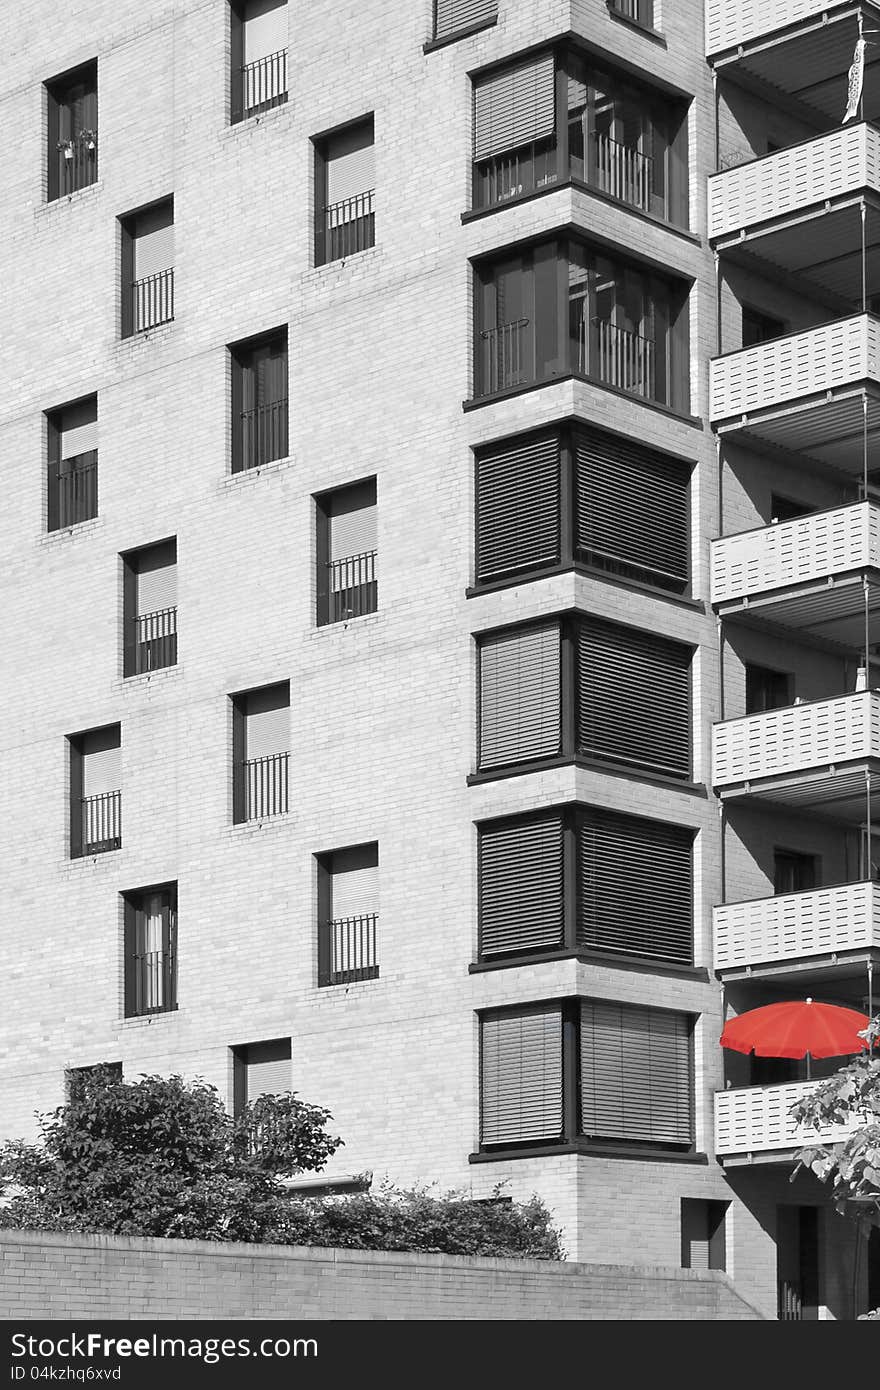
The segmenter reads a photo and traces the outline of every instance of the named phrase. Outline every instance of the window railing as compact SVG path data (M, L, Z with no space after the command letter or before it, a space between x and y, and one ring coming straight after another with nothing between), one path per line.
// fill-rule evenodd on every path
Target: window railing
M633 206L647 211L651 211L654 182L654 159L629 146L625 145L602 133L594 132L595 152L595 183L600 190Z
M97 450L92 450L74 457L62 460L59 465L50 467L49 488L49 530L62 529L97 516Z
M359 554L328 562L328 623L334 623L377 611L376 551L366 551Z
M242 765L245 820L254 820L266 818L286 813L288 809L288 774L289 752L282 752L244 761Z
M65 196L94 183L97 178L97 131L83 130L74 137L58 141L57 147L58 157L58 182L59 196Z
M319 214L317 233L316 262L320 264L344 258L375 245L374 190L370 190L323 208Z
M173 1010L176 1006L174 955L171 950L157 950L135 955L131 958L131 967L134 972L134 996L135 1014L139 1016Z
M535 141L511 151L501 153L479 162L476 166L476 206L488 207L553 184L557 182L556 151L555 138L551 136Z
M239 471L261 466L274 460L286 457L288 450L288 401L286 397L259 405L250 410L241 412L239 445L240 450Z
M120 848L122 843L121 808L121 790L81 798L81 852L83 856L112 851Z
M330 985L378 978L379 972L377 957L377 913L322 922L319 927L319 985Z
M633 331L618 326L603 318L594 318L590 326L583 320L580 325L578 348L578 370L597 378L606 384L643 397L655 398L655 354L653 341Z
M174 319L174 268L170 267L133 282L131 286L133 332L140 332Z
M521 384L526 381L526 332L530 322L527 317L480 332L483 346L482 359L482 380L483 394L488 394Z
M242 92L242 103L245 116L250 116L287 102L287 49L283 49L244 65L241 70Z
M135 643L135 674L142 674L158 669L175 665L177 661L177 607L173 606L135 617L136 638Z

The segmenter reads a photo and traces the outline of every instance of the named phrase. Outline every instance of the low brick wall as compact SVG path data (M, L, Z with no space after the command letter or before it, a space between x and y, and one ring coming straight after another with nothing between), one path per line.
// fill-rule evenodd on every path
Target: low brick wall
M762 1315L744 1301L726 1274L665 1268L613 1266L407 1253L375 1252L5 1231L0 1233L0 1317L7 1319L349 1319L517 1319L669 1320L760 1319Z

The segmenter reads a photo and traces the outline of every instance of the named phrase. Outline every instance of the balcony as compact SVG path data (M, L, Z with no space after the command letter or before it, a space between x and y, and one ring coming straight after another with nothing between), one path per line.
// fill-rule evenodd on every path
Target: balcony
M861 960L880 951L880 885L872 882L857 882L718 906L713 909L714 971L728 975L762 973L761 966L799 964L811 959L858 955Z
M864 817L868 773L880 773L880 693L865 691L834 698L803 703L719 723L713 728L712 781L722 799L756 797L786 804L813 807L821 806L837 818L858 824Z
M737 615L823 636L857 648L863 640L865 592L862 579L867 572L880 570L880 506L865 501L713 540L711 544L711 600L719 615ZM872 610L880 607L880 593L875 583L867 591Z
M718 249L732 251L740 247L777 267L800 274L820 289L855 303L861 303L861 228L860 198L880 192L880 131L864 122L843 127L777 152L724 170L709 178L709 235ZM880 241L880 212L871 200L866 205L865 241L869 256Z
M880 437L880 319L862 313L732 352L710 361L710 420L720 434L740 431L846 471L860 474L863 467L863 401L867 400L868 442Z
M769 1086L740 1088L717 1092L715 1096L715 1152L719 1157L736 1156L746 1161L759 1154L772 1155L780 1160L791 1157L791 1151L811 1142L835 1143L844 1141L860 1124L859 1117L853 1117L843 1124L825 1127L817 1131L810 1126L798 1126L792 1120L789 1113L794 1103L817 1086L818 1081Z

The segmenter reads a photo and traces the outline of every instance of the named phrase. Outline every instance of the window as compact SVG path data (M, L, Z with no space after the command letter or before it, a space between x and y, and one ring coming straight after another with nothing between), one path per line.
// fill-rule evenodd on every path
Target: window
M174 319L174 245L173 198L168 198L150 207L120 219L121 229L122 301L121 332L123 339Z
M693 1150L691 1018L682 1013L596 1000L578 999L482 1014L481 1020L481 1149L486 1150L588 1141L590 1147L645 1147L685 1152Z
M776 847L774 851L774 894L798 893L811 891L817 886L818 878L817 872L818 860L817 856Z
M374 134L373 116L365 119L315 141L316 161L316 231L315 264L319 265L349 256L375 245L374 193L375 189Z
M287 71L288 17L287 0L232 0L230 8L231 65L230 82L230 120L234 123L287 102Z
M68 1104L75 1103L85 1098L86 1092L91 1088L123 1081L122 1062L104 1063L67 1069L65 1073L66 1091Z
M494 23L497 18L498 8L498 0L434 0L434 22L433 31L434 39L438 40L471 29Z
M289 724L289 683L285 682L232 696L233 746L233 821L237 823L262 819L286 813L288 809Z
M788 327L785 321L760 311L748 305L742 305L742 344L743 348L762 343L786 335Z
M815 509L814 505L805 503L775 493L771 494L771 519L775 522L783 522L811 514Z
M176 539L170 539L122 555L124 600L123 607L124 634L123 675L129 676L147 673L177 664L177 566Z
M119 849L122 843L121 788L121 728L119 723L69 737L70 779L70 858L77 858Z
M318 985L333 985L377 978L379 974L377 951L378 891L378 844L370 843L318 856Z
M693 649L667 639L591 617L574 617L490 633L480 639L479 768L483 771L554 757L601 759L676 778L686 778L690 771L690 666Z
M233 1109L236 1120L241 1117L247 1105L251 1104L264 1095L283 1095L290 1092L292 1078L291 1055L291 1038L253 1043L233 1048Z
M693 964L693 833L685 828L587 806L576 806L482 823L478 828L479 960L487 961L518 958L536 952L604 953L686 966Z
M653 28L654 22L654 0L607 0L609 10L644 27Z
M726 1270L725 1222L729 1203L724 1201L681 1198L681 1268L705 1270Z
M519 437L476 451L476 583L486 584L553 565L581 564L679 594L687 590L689 579L689 465L631 441L590 428L575 426Z
M317 500L317 623L321 625L344 621L376 611L378 606L377 575L377 523L376 480L372 479L322 495Z
M229 347L232 371L232 472L237 473L288 456L288 360L287 327Z
M573 374L682 412L689 409L688 288L684 281L657 275L640 266L602 254L579 241L560 239L530 247L515 255L476 265L476 294L475 395L479 397Z
M176 977L177 973L177 886L174 882L124 893L124 961L125 1017L142 1016L172 1011L177 1009Z
M97 442L97 397L93 395L47 413L48 435L47 490L48 497L47 528L50 532L69 527L98 516Z
M474 207L489 208L571 179L639 210L684 227L689 223L687 128L687 107L617 74L596 67L593 60L570 48L530 55L474 80Z
M758 713L784 707L792 703L792 678L790 674L747 662L745 669L746 685L746 714Z
M48 200L52 201L75 192L97 181L98 149L97 59L93 61L46 84L48 122L47 126L48 142L47 156Z

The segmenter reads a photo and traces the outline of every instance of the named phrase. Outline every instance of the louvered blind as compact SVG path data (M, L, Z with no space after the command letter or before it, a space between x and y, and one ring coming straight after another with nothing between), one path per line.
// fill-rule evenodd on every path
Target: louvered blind
M332 206L375 188L375 155L373 127L371 122L348 129L329 139L327 147L327 205Z
M583 810L578 819L578 897L577 944L585 949L664 960L671 963L692 964L693 956L692 899L692 833L680 827L596 809Z
M98 445L97 432L97 410L96 399L92 398L67 408L61 412L59 434L60 459L64 460L74 458L96 449Z
M576 544L581 560L680 592L687 586L689 566L688 533L688 470L682 465L637 445L596 432L579 430L575 437L576 492Z
M563 896L563 829L561 816L557 814L525 822L486 826L481 829L479 843L479 949L481 957L520 951L561 947L564 943Z
M509 444L478 457L476 466L477 512L477 578L484 581L528 568L556 563L560 560L560 452L558 435L551 435L520 444Z
M330 916L335 920L377 914L379 910L379 888L377 846L373 844L336 852L332 859L331 896Z
M329 560L333 562L370 551L375 551L377 547L377 513L375 497L375 485L370 483L348 489L333 496L329 504Z
M689 1019L685 1015L642 1007L595 1001L581 1001L581 1130L586 1136L689 1146L692 1138L692 1114Z
M288 751L290 742L289 729L289 694L286 686L251 692L247 699L246 724L246 758L250 760Z
M288 17L287 0L250 0L244 15L244 63L248 64L287 48L288 40Z
M555 624L485 638L480 649L480 766L484 769L558 754L561 748L560 673L560 628Z
M87 798L119 790L121 786L121 759L120 732L117 725L108 728L94 731L86 735L82 744L82 797Z
M143 552L138 558L137 579L137 616L141 616L177 606L177 567L173 542L169 545L162 544L147 552Z
M478 161L552 135L555 127L554 62L552 54L546 54L517 64L479 82L474 86L474 159Z
M435 16L434 37L438 39L484 21L489 21L497 16L498 8L498 0L435 0Z
M577 624L578 677L577 737L579 753L585 756L607 757L672 776L687 777L690 767L690 647L645 633L590 619Z
M261 1096L283 1094L291 1089L291 1048L289 1040L250 1045L245 1051L245 1101L251 1103Z
M140 280L169 268L174 265L174 234L173 215L170 205L163 204L137 217L134 235L134 280Z
M484 1017L482 1021L481 1074L481 1144L509 1143L561 1137L563 1129L562 1088L562 1017L560 1009L529 1009L516 1014Z

